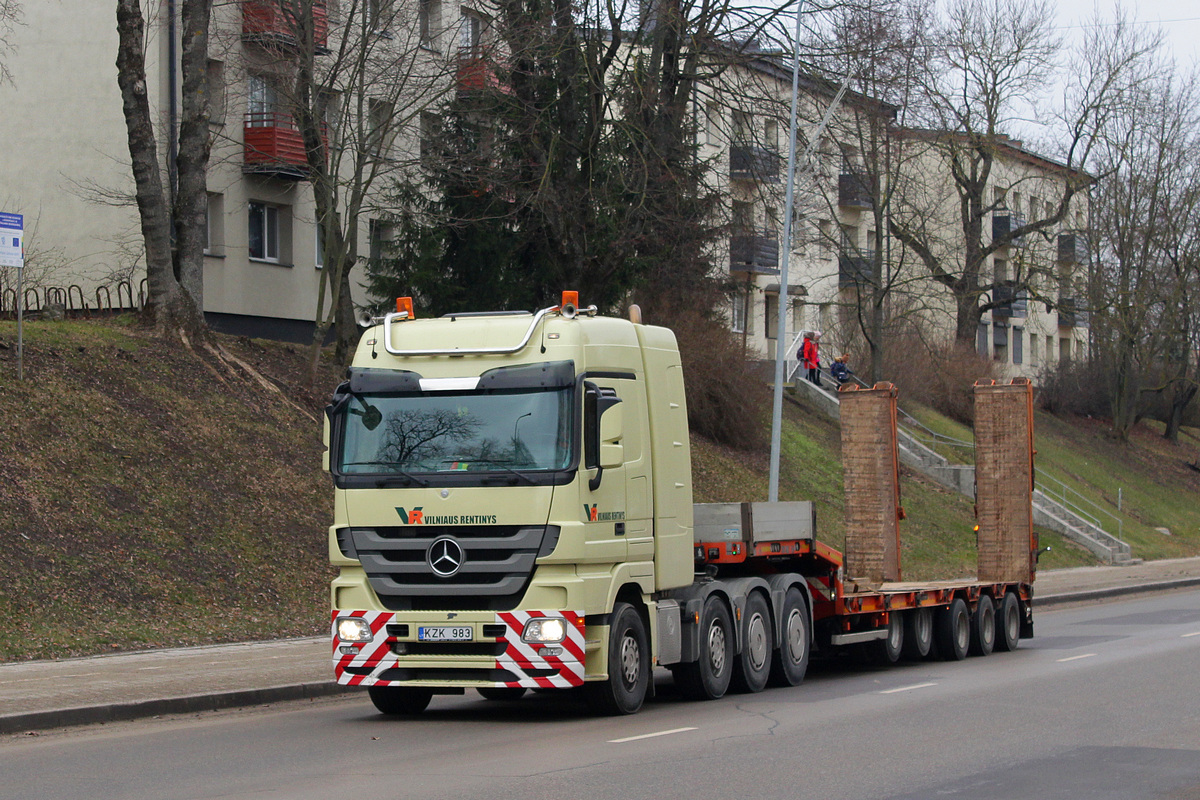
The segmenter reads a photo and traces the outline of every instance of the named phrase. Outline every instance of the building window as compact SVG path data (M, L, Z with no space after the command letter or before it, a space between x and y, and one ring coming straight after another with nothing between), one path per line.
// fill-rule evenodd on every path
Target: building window
M1012 342L1011 346L1012 354L1012 362L1015 366L1023 364L1024 351L1024 330L1020 327L1012 327Z
M980 356L987 357L990 351L988 339L989 330L989 326L987 322L980 322L977 331L977 352Z
M774 294L766 294L764 298L765 302L765 335L768 340L773 340L777 338L778 315L779 301L778 295Z
M441 23L441 0L420 0L419 15L419 26L420 42L423 46L432 47L436 44L436 40Z
M829 220L819 220L818 225L819 247L822 258L830 258L832 253L831 240L831 224Z
M369 258L376 263L386 255L388 244L392 238L392 227L380 220L373 219L369 220Z
M993 360L1002 363L1008 363L1008 346L1009 334L1007 325L1003 323L995 323L993 326Z
M368 0L367 6L368 20L370 28L373 32L386 33L390 30L393 16L392 0Z
M481 51L482 21L479 16L464 8L461 12L458 49L460 57L478 58L482 55Z
M391 103L379 99L371 98L368 102L368 131L367 150L370 154L380 157L386 156L390 150L391 139L390 132L391 123L393 118L393 107Z
M777 120L773 119L767 119L765 123L765 147L774 152L778 152L780 148L779 135L779 125Z
M1039 336L1035 333L1031 333L1029 340L1029 365L1035 365L1038 363Z
M325 246L325 233L324 228L319 219L315 223L315 243L314 262L317 269L323 269L325 262L324 252Z
M254 127L273 127L277 125L275 114L276 110L279 106L279 99L276 90L264 77L252 75L248 78L247 116L247 125Z
M281 260L280 238L280 207L252 201L249 205L248 236L248 252L250 258L276 263Z
M720 144L721 112L719 105L715 102L708 102L706 105L706 144L715 146Z
M1070 337L1062 337L1059 342L1059 359L1064 362L1068 362L1072 359L1073 353L1072 351L1073 341Z
M208 192L206 196L206 222L204 251L206 255L224 256L224 229L223 194Z
M732 305L732 312L731 327L734 332L741 333L746 330L746 315L748 297L745 292L739 291L734 294Z

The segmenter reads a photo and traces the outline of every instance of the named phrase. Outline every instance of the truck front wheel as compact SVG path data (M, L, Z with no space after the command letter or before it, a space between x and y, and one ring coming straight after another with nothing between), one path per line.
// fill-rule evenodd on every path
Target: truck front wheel
M414 716L423 712L428 707L433 695L433 690L418 688L383 686L369 686L368 691L369 697L379 712L392 716Z
M703 700L718 699L726 693L731 682L734 653L734 634L730 612L722 599L714 595L709 597L702 611L698 633L700 646L699 661L680 665L674 672L677 684L684 695L690 699Z
M608 649L608 667L609 679L585 684L586 699L593 712L608 716L635 714L642 706L648 689L650 677L650 652L644 621L633 607L624 603L617 603L613 610Z

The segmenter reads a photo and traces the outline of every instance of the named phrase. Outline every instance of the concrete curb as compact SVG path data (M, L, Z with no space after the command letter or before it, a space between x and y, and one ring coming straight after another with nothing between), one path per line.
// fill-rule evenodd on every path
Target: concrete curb
M307 683L178 697L11 714L0 716L0 735L55 728L131 720L163 715L193 713L259 705L295 700L323 697L356 691L356 688L330 682Z
M1035 594L1032 604L1034 608L1043 608L1075 602L1080 602L1159 591L1200 586L1200 577L1189 577L1142 584L1120 586L1055 594L1040 597Z

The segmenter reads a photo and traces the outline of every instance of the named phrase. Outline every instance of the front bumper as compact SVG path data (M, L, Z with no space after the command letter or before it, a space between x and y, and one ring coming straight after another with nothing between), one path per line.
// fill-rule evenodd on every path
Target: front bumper
M583 612L525 610L495 613L488 612L438 613L333 610L331 624L334 669L337 683L354 686L384 686L569 688L584 683L585 641ZM524 643L520 637L527 621L539 617L564 618L567 637L560 643L549 645ZM470 626L473 638L468 642L419 642L417 630L426 625ZM369 642L343 644L336 636L337 619L355 617L367 620L373 636Z

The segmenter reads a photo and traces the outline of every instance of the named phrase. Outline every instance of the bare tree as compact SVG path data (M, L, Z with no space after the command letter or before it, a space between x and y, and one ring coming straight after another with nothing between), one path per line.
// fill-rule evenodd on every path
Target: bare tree
M16 46L14 40L17 27L22 24L23 17L21 4L16 0L0 0L0 83L11 82L12 76L5 62L4 57L12 53Z
M1052 306L1058 303L1055 260L1021 248L1040 238L1048 243L1052 231L1066 220L1073 200L1093 182L1085 167L1101 127L1124 101L1129 87L1142 77L1137 67L1153 44L1124 25L1094 27L1088 35L1074 64L1065 62L1063 45L1055 30L1054 4L1041 0L954 0L920 72L916 124L901 133L904 147L924 158L926 182L910 179L894 197L889 231L918 257L933 280L948 288L953 298L956 342L970 348L983 313L1021 293ZM1067 81L1063 101L1055 114L1040 113L1054 161L1045 160L1008 136L1029 111L1028 104L1059 80ZM1018 250L1007 275L997 275L990 268L991 258L1007 247ZM1001 175L1002 163L1041 162L1030 175ZM1047 201L1024 208L1007 209L1015 192ZM1006 230L988 225L994 213L1008 211L1010 223Z
M1167 71L1142 86L1125 111L1109 122L1096 161L1107 175L1096 194L1094 216L1098 259L1093 290L1093 330L1098 359L1108 378L1113 435L1124 439L1147 410L1148 395L1155 390L1169 394L1168 437L1176 434L1183 410L1196 393L1195 340L1197 272L1200 253L1195 231L1199 219L1200 176L1195 165L1200 148L1200 118L1195 112L1200 95L1195 75L1179 78Z
M204 330L202 276L206 228L206 175L210 146L208 120L206 67L211 0L179 0L181 110L177 132L168 129L164 137L178 142L164 164L159 155L156 134L149 104L146 65L146 23L139 0L117 0L117 18L119 39L117 65L146 261L148 292L145 313L160 332L195 333ZM169 17L175 14L175 1L166 3ZM175 20L169 19L170 36L174 36ZM164 186L164 170L172 179Z
M312 347L314 377L319 354L331 328L335 330L337 358L344 361L356 341L355 311L351 297L351 272L369 249L362 235L369 217L379 217L376 191L383 178L417 168L420 115L451 88L456 56L445 52L459 25L458 8L439 2L402 2L398 0L343 0L336 4L321 0L280 0L280 24L289 36L274 49L274 63L256 65L258 71L267 73L282 112L288 113L302 136L306 154L307 180L311 183L323 257Z

